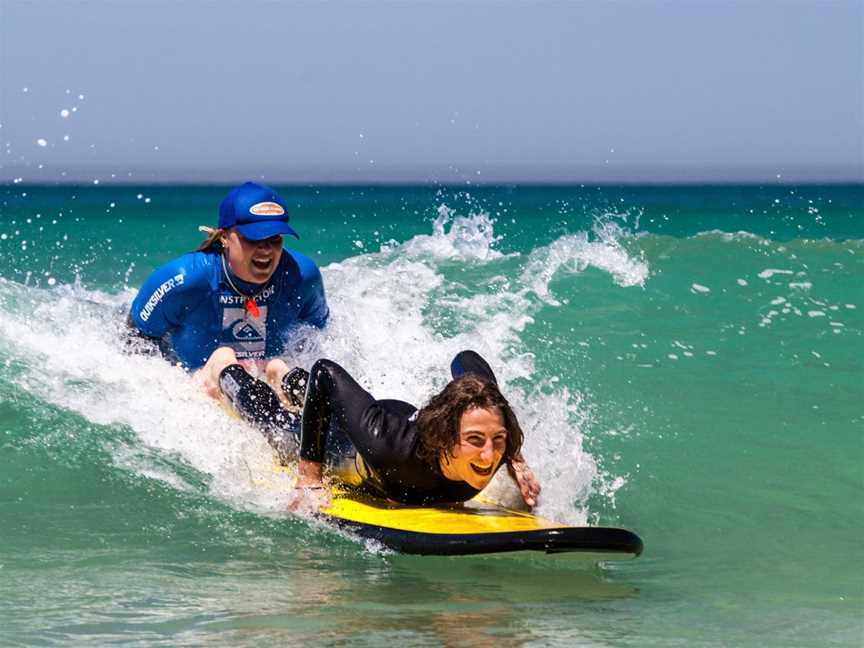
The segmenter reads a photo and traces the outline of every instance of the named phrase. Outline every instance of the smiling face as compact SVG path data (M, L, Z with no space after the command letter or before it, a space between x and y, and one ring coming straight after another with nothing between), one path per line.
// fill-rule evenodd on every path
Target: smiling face
M269 280L278 265L282 252L282 236L278 235L258 241L252 241L244 238L231 228L222 237L223 247L232 271L241 280L254 283L263 283Z
M464 481L477 489L483 489L492 478L502 459L506 449L507 431L504 424L504 418L499 408L495 407L489 409L477 407L466 411L461 415L459 431L459 441L450 455L442 457L440 463L442 473L446 478L456 481Z

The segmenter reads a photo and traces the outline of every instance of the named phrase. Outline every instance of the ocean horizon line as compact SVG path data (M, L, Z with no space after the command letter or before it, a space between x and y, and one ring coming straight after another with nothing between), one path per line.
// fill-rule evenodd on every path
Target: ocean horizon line
M812 169L795 168L685 169L669 168L617 170L592 169L554 170L519 169L500 169L485 172L455 167L449 170L380 169L373 173L366 170L350 171L346 170L328 171L312 166L307 169L274 169L248 168L246 172L226 169L124 169L97 167L61 171L8 166L0 171L0 185L82 185L86 184L135 185L225 185L251 180L272 184L289 185L354 186L358 185L469 186L534 185L544 186L601 185L774 185L797 184L842 185L864 184L864 169L834 168Z
M831 186L864 187L864 179L783 178L779 179L672 179L655 180L639 179L593 179L571 180L509 179L479 181L439 180L375 179L286 179L251 176L207 180L195 178L129 178L99 179L98 183L90 179L17 179L9 180L0 178L0 187L7 189L34 187L74 187L83 188L152 186L177 187L221 187L232 186L248 181L283 187L378 187L382 188L393 187L489 188L500 187L670 187L700 187Z

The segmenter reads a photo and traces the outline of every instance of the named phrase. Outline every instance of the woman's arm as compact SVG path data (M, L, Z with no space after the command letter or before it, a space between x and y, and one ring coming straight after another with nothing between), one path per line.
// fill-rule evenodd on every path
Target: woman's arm
M321 359L314 364L310 372L302 417L297 484L289 502L289 510L301 510L308 505L322 506L321 497L312 496L314 491L327 492L322 490L323 467L328 434L333 421L340 425L357 446L356 440L352 437L360 432L362 415L375 400L343 368L333 361Z

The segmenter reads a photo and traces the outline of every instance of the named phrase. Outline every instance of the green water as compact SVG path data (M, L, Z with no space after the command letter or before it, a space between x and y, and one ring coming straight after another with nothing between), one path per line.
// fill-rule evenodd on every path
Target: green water
M477 348L499 372L527 434L526 454L545 486L540 512L563 521L628 527L643 537L646 552L634 562L589 566L538 556L446 559L398 556L284 512L285 484L272 477L268 447L255 432L227 419L190 385L183 372L156 359L123 356L119 336L125 307L150 269L197 245L199 224L212 224L225 187L38 187L6 186L0 205L0 641L4 645L381 645L742 646L860 646L864 641L864 190L861 186L691 187L490 187L469 189L400 187L285 187L301 249L321 264L334 320L295 359L304 364L323 354L344 364L379 396L421 401L445 380L448 360L459 348Z

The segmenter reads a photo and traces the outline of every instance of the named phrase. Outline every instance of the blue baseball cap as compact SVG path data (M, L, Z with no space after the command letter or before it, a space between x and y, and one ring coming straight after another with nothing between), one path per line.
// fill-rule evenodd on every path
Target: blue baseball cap
M233 227L246 239L254 241L262 240L276 235L289 234L299 239L299 235L288 224L289 216L284 202L272 188L252 182L247 182L232 190L220 204L218 227L222 229Z

